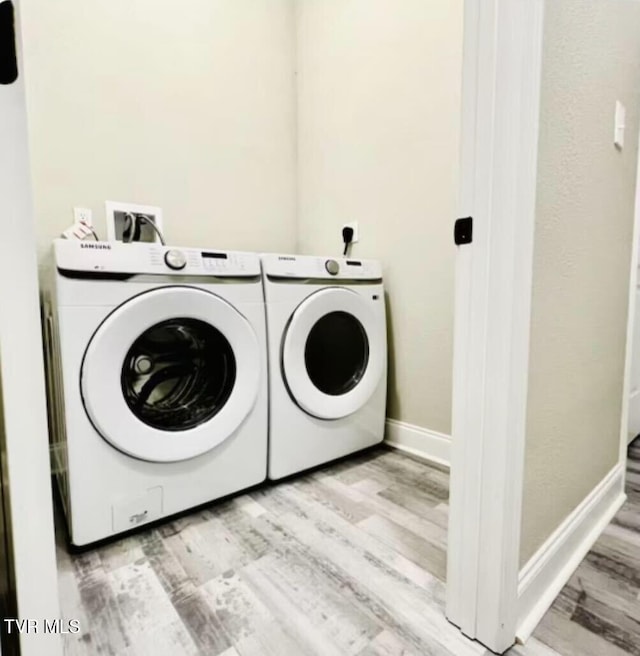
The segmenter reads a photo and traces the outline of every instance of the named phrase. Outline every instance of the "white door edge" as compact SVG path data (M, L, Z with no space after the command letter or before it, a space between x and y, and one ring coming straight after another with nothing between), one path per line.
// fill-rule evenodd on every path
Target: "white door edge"
M459 248L456 269L456 308L454 342L454 380L451 488L447 585L447 617L467 635L500 653L515 641L528 367L532 264L535 211L540 82L544 0L465 0L465 11L460 216L474 216L474 243Z
M620 462L626 462L628 444L636 437L629 430L629 422L631 398L631 377L633 357L640 357L640 345L634 345L633 341L637 309L636 302L638 279L638 272L640 243L640 137L639 139L638 162L633 233L632 240L632 252L630 270L628 313L625 358L623 398L621 413Z
M2 219L2 232L0 266L0 366L2 370L5 440L4 465L9 473L7 482L12 523L11 539L14 555L15 587L20 618L36 620L41 628L43 619L51 621L60 618L51 485L37 269L36 239L31 195L26 110L20 28L20 0L12 0L16 11L15 19L19 77L15 83L0 86L0 122L3 132L0 154L0 215ZM62 652L61 636L57 634L39 632L20 635L21 656L60 656Z

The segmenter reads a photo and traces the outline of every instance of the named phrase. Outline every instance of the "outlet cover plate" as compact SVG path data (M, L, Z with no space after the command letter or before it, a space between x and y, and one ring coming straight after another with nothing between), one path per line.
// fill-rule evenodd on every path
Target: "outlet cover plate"
M152 218L159 230L164 234L162 216L162 211L161 207L142 205L124 202L105 201L105 209L107 229L107 239L110 241L122 241L123 222L122 217L124 213L143 214ZM141 240L149 243L160 243L160 239L156 233L152 228L147 227L147 229L143 231Z

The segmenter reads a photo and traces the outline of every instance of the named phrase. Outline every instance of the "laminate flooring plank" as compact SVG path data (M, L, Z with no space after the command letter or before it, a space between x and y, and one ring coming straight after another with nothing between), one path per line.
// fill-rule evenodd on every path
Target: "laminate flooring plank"
M231 642L224 629L222 622L208 603L202 591L195 586L174 554L169 550L157 531L153 530L146 534L142 544L144 552L170 600L198 648L202 653L213 656L222 652L232 646Z
M588 561L583 561L563 589L559 597L554 603L554 608L559 608L559 600L570 595L572 603L568 616L572 615L579 601L584 594L602 603L611 608L619 611L630 617L640 621L640 605L638 597L639 592L638 588L632 585L628 581L613 578L606 573L596 568Z
M64 546L58 542L56 551L58 568L58 580L61 616L64 621L75 620L80 623L80 634L67 634L63 643L65 656L84 656L87 652L87 647L92 641L91 629L92 623L85 611L71 559Z
M230 570L201 586L201 590L208 604L212 607L223 626L226 634L234 645L257 632L262 627L273 621L273 617L267 606L257 597L239 574Z
M221 656L240 656L239 652L237 651L235 647L231 647L218 655Z
M507 656L563 656L563 655L533 637L527 641L526 645L516 645L506 652ZM491 651L487 651L486 656L493 656Z
M355 559L374 563L389 576L400 582L410 584L418 595L426 595L441 611L444 607L444 586L441 581L426 570L365 531L318 505L313 498L306 495L294 486L282 488L277 493L288 496L292 511L278 519L283 525L289 523L291 515L301 520L302 524L306 523L325 532L334 539L356 551ZM314 522L306 522L308 517L314 517Z
M374 496L389 487L387 485L372 479L363 478L349 485L350 488L368 496ZM324 477L341 482L343 480L332 474L334 473L330 471L323 474Z
M547 612L535 631L535 637L551 647L564 656L629 656L628 652L609 642L604 638L591 632L583 626L563 616L553 609Z
M636 588L640 589L640 567L637 556L633 553L633 547L626 545L604 533L598 540L586 557L587 561L611 577L628 583Z
M240 568L252 560L252 555L246 553L240 546L236 535L230 531L220 517L210 514L206 522L196 525L189 526L179 533L163 539L167 549L175 555L194 586L198 586L218 576L224 572Z
M255 577L258 568L262 593L268 583L282 595L288 590L296 608L302 609L307 617L315 618L315 623L324 626L325 632L335 644L341 646L347 654L356 651L381 629L371 615L344 599L340 582L336 583L322 574L318 562L308 560L308 550L301 547L296 541L282 526L280 520L267 513L253 520L251 531L240 531L251 541L255 540L255 533L259 532L262 542L269 545L269 554L251 563L239 573L244 578Z
M364 494L359 486L348 486L338 479L330 476L318 476L317 479L322 481L323 485L327 486L348 497L368 510L367 516L375 515L383 517L411 531L417 533L425 539L444 550L447 548L447 529L442 526L443 520L443 513L435 508L425 509L425 516L419 516L379 494Z
M274 533L282 541L281 549L285 549L283 561L285 565L291 560L291 555L293 550L301 554L309 566L307 573L301 578L306 581L306 586L316 590L315 594L319 594L318 585L330 584L338 591L341 596L346 596L353 608L348 612L352 613L356 610L370 616L379 622L389 618L384 610L376 601L369 598L362 589L355 590L352 588L353 582L347 572L333 565L324 552L319 553L307 544L302 544L279 525L270 525L266 522L261 528L267 533ZM319 509L357 531L357 529L348 522L328 511L323 506ZM307 515L305 510L300 510L297 515L290 513L288 517L296 517L305 524L311 524L304 519ZM286 517L277 518L280 525ZM277 541L277 537L270 537L273 542ZM399 576L394 571L390 576ZM316 576L320 577L318 581L314 580ZM296 500L299 493L296 489Z
M340 515L352 523L356 523L370 516L374 513L369 506L355 499L349 494L345 494L344 490L338 486L332 485L328 476L319 476L312 474L296 484L296 488L306 492L312 496L321 504Z
M150 564L145 561L139 564L128 565L112 571L108 576L115 594L120 612L126 620L128 644L127 649L118 653L134 656L172 656L179 654L186 656L196 656L199 651L171 602L166 595Z
M363 557L361 549L357 545L363 535L362 531L339 517L328 514L321 508L316 508L315 523L306 522L303 515L291 515L281 518L282 523L302 542L319 555L319 563L328 569L325 575L330 576L332 568L343 580L356 599L361 598L367 608L371 608L388 628L419 653L428 654L477 654L479 647L467 639L446 620L437 599L432 597L426 589L418 595L411 582L398 575L385 561L377 559L370 555ZM299 502L307 507L310 513L314 502L300 498ZM440 591L444 589L439 581L434 587ZM287 493L300 495L299 491Z
M412 651L396 636L392 633L386 630L381 633L360 652L357 656L420 656Z
M400 525L386 518L378 516L372 516L360 522L358 526L387 545L405 556L444 582L446 578L446 550L440 546L424 539L419 535Z
M260 625L255 634L239 640L235 647L240 656L300 656L305 653L300 646L276 620Z
M439 501L447 501L449 497L449 489L450 479L447 473L432 468L426 467L421 463L404 457L392 452L384 453L380 456L373 458L367 463L369 467L376 469L387 475L390 485L401 484L422 492L426 496L431 497Z
M640 656L640 623L637 619L630 617L623 611L617 608L606 605L585 593L579 601L571 620L604 639L608 642L635 656Z
M420 517L430 518L430 511L443 501L443 500L425 493L424 491L415 489L408 485L398 483L391 486L379 493L380 496L387 499Z
M81 624L82 636L86 641L87 653L105 654L116 656L126 653L130 644L127 619L121 614L117 598L97 553L93 552L86 554L81 554L73 559L74 572L78 585L78 590L85 617L90 622L89 626Z
M139 536L134 534L116 542L104 545L100 550L99 555L102 566L105 571L114 571L124 566L131 565L138 561L144 557L140 544Z
M310 616L309 611L316 610L309 607L308 603L300 605L301 597L298 589L292 589L281 580L275 573L279 568L273 565L279 556L271 555L259 560L246 567L241 574L252 588L274 612L282 624L286 623L293 640L300 646L300 653L333 656L345 655L344 646L336 643L324 630L327 626L323 623L317 624L318 616ZM314 600L309 600L312 605Z

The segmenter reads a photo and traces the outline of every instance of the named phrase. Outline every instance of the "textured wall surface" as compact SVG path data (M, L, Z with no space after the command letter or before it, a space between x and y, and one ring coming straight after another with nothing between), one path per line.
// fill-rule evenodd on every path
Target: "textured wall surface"
M35 205L41 254L49 249L50 241L72 222L72 206L91 206L99 232L104 238L104 200L124 201L162 206L167 240L174 244L257 250L291 250L295 245L295 151L294 10L292 0L189 0L179 3L139 0L86 3L79 0L34 0L24 5L26 76Z
M522 522L521 563L525 563L618 461L636 172L640 94L640 3L635 0L554 0L546 3L536 225L524 501ZM615 101L619 99L627 106L626 147L618 152L613 143Z
M298 3L299 242L303 253L340 254L342 223L358 220L362 239L353 249L354 256L382 259L389 301L390 371L389 416L436 431L450 433L452 359L453 283L455 248L451 237L456 208L462 45L463 0L306 0Z

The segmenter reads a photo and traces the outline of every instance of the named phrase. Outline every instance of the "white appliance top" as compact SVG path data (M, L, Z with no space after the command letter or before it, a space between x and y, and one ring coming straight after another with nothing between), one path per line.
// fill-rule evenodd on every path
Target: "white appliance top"
M263 273L270 278L352 280L361 280L378 281L382 279L382 266L377 260L362 260L354 258L339 258L315 256L272 254L263 254L262 259Z
M257 254L238 252L164 246L159 244L86 241L57 239L54 242L54 257L57 270L81 273L145 274L191 276L232 277L254 277L260 275L260 259Z

